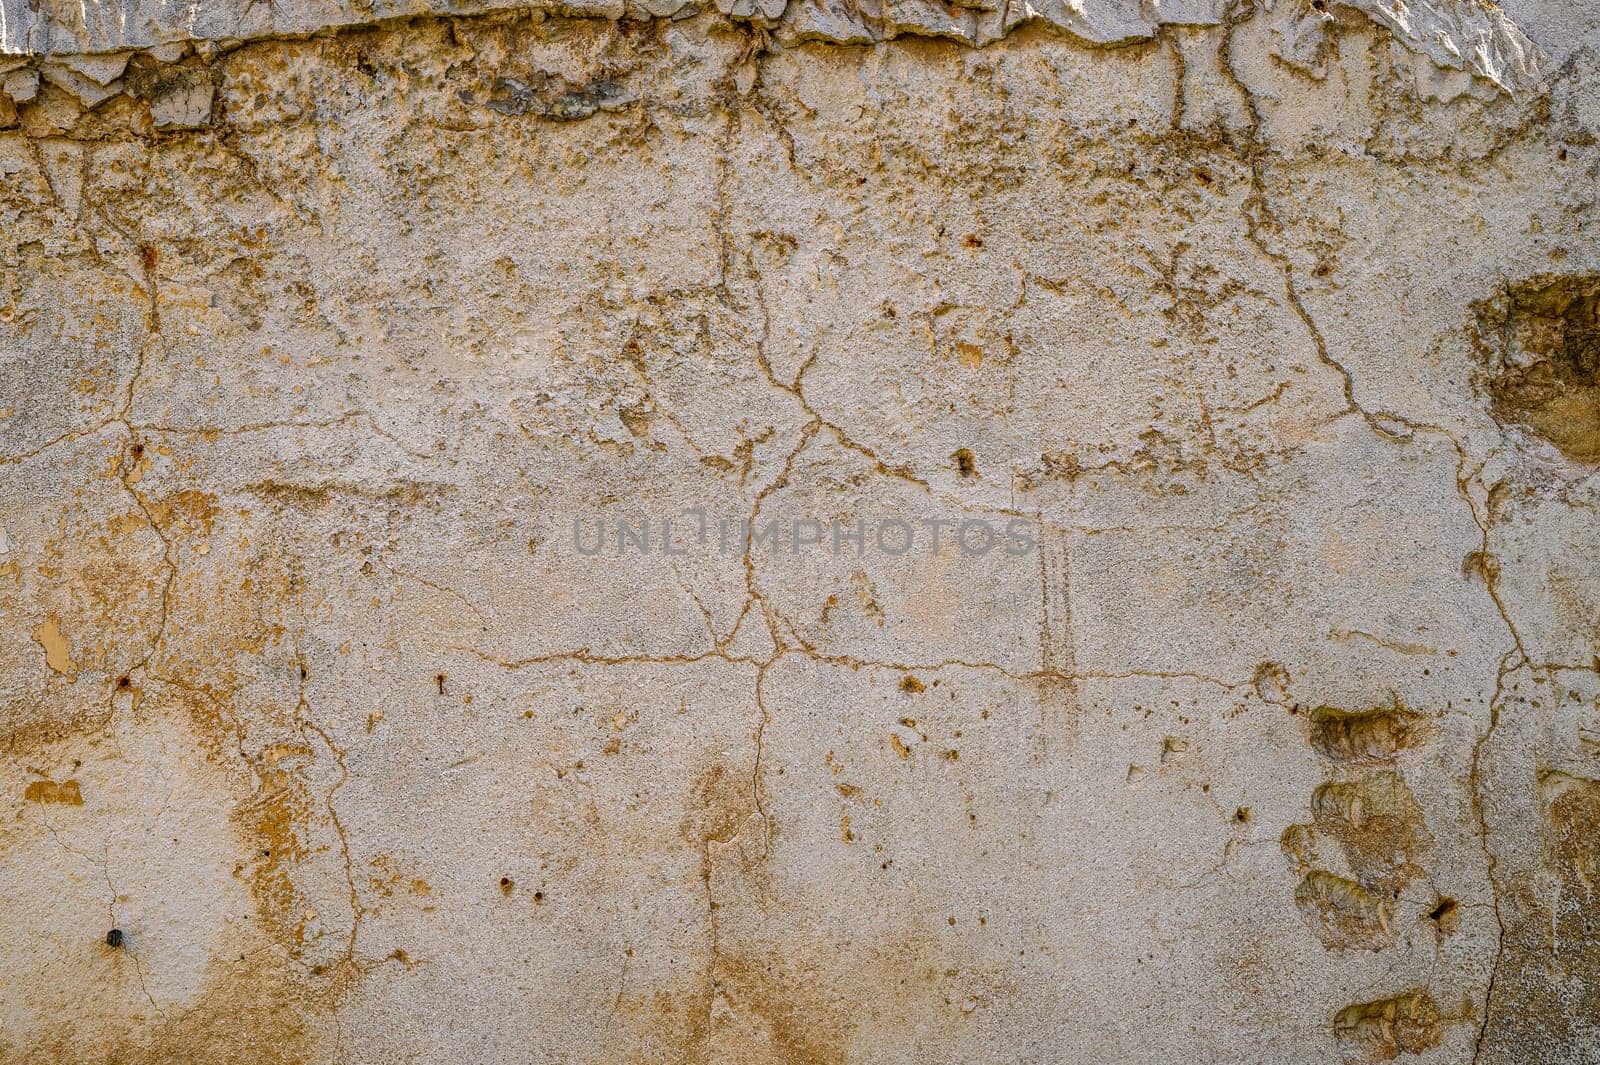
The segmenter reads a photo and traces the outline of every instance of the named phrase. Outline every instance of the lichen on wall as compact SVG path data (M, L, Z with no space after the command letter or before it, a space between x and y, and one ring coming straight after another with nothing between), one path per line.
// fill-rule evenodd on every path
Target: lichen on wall
M1600 37L1531 0L994 3L233 4L0 2L0 796L0 1062L554 1062L1596 1061L1600 783L1600 245Z

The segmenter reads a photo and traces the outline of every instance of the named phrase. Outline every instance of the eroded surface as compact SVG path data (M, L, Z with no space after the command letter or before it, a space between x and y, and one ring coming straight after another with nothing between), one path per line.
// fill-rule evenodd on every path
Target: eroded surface
M1069 1062L1600 1061L1600 688L1596 180L1600 54L1585 36L1540 41L1562 64L1512 69L1508 16L1484 4L1324 5L1092 5L1134 28L1102 35L975 4L947 14L1007 28L977 42L920 39L879 18L857 47L802 40L804 10L646 11L653 19L258 5L221 28L207 5L149 5L109 29L108 6L5 5L8 60L0 111L0 775L0 1054L6 1061ZM1027 522L1027 551L829 549L828 522ZM822 542L801 552L719 535L717 521L817 520ZM667 554L659 519L709 515L708 540ZM654 520L651 551L621 550L616 528ZM1446 17L1463 37L1418 32Z

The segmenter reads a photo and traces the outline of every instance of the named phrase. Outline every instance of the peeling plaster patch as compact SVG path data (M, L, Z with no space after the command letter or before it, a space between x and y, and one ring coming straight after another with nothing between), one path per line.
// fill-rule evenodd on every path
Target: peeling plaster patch
M70 642L62 632L59 619L52 615L35 627L32 632L32 639L44 650L46 665L55 672L66 675L75 675L78 670L72 659L72 648Z

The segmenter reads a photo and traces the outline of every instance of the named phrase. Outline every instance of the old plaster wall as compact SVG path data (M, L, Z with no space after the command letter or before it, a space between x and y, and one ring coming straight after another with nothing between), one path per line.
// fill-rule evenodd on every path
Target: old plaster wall
M0 10L0 1051L9 1062L1091 1062L1600 1062L1600 14L1583 0L982 3L602 4L2 2ZM571 527L700 512L717 520L1028 521L1030 551L786 550L745 540L585 555Z

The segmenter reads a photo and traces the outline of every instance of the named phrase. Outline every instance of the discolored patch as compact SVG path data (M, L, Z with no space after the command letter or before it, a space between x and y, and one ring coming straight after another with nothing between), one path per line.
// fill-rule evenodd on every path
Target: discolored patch
M734 837L744 822L755 809L750 779L743 779L720 762L713 764L699 775L692 786L689 804L679 824L680 837L700 849L711 841L724 842Z
M1555 446L1568 458L1589 465L1600 463L1600 275L1540 276L1511 285L1501 297L1478 306L1481 347L1491 367L1486 387L1496 419L1519 425Z
M33 639L44 651L46 664L52 671L69 676L78 670L73 661L71 645L62 631L59 619L54 614L35 627L32 632Z
M732 1014L747 1046L767 1052L748 1053L747 1060L781 1062L785 1065L842 1065L846 1060L842 1026L810 999L804 988L791 982L773 962L736 955L719 959L715 974L717 991Z
M1517 875L1501 906L1506 919L1503 949L1490 999L1484 1037L1485 1061L1582 1061L1593 1052L1596 1017L1600 1017L1600 781L1549 770L1538 779L1540 868Z
M1381 771L1347 781L1332 782L1322 785L1313 793L1312 808L1315 827L1320 832L1338 841L1357 880L1370 891L1393 896L1409 881L1422 873L1420 859L1433 842L1424 821L1422 811L1405 780L1393 771Z
M48 779L31 781L24 790L24 800L44 804L53 804L82 806L83 802L79 782L73 778L59 783Z
M1295 904L1311 921L1325 946L1376 950L1389 945L1393 939L1393 932L1385 901L1366 889L1358 882L1321 869L1313 869L1303 877L1294 894Z
M1442 1038L1442 1018L1436 1003L1426 990L1414 989L1393 997L1347 1006L1334 1017L1333 1027L1337 1038L1360 1049L1375 1060L1390 1060L1402 1053L1419 1054L1439 1044Z
M1342 762L1381 762L1391 760L1398 752L1419 742L1424 737L1424 718L1402 707L1348 711L1324 706L1313 710L1310 716L1310 743L1323 757Z

